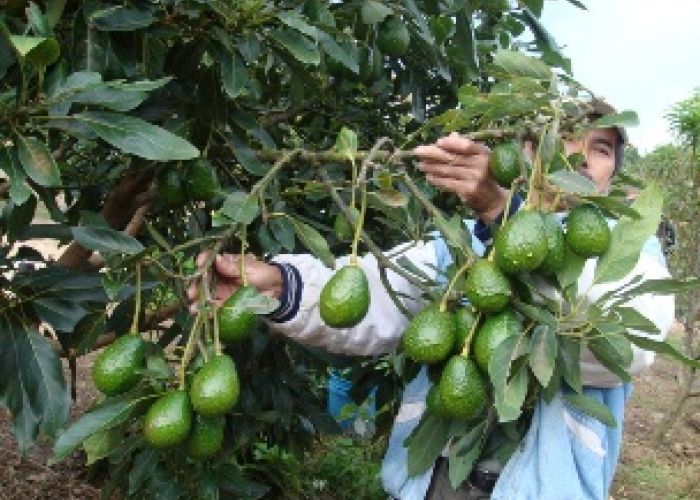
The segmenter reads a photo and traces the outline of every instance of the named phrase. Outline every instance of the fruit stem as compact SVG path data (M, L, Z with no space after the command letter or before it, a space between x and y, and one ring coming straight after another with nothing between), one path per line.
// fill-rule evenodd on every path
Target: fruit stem
M352 159L351 174L351 194L350 207L355 209L356 203L356 188L358 172L357 171L357 166L354 158Z
M367 199L367 186L363 175L360 181L362 183L361 192L360 215L357 222L353 239L350 260L350 265L357 265L357 256L359 241L362 234L363 225L366 213Z
M240 273L243 286L247 286L248 282L246 274L245 259L245 252L247 245L247 226L242 224L241 246L240 255Z
M135 307L130 331L133 335L138 333L139 325L139 314L141 306L141 261L136 266L136 274Z
M196 316L189 334L189 337L187 342L180 362L179 383L179 389L185 389L185 380L186 368L192 355L194 346L201 330L200 325L203 313L201 309Z
M439 308L440 312L444 312L447 308L447 303L452 290L457 281L462 274L470 268L472 267L473 261L470 260L463 265L459 269L452 278L445 292L442 297Z
M464 357L468 357L470 352L472 337L473 337L482 318L482 313L478 311L476 318L468 335L465 339L464 345L461 354Z

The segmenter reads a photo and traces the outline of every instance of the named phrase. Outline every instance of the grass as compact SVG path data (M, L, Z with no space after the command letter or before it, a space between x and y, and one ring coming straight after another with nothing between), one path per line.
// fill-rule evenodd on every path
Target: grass
M619 468L616 480L618 485L616 498L626 498L644 500L686 500L697 499L697 471L694 467L681 464L670 464L659 460L653 453L636 463L625 466Z

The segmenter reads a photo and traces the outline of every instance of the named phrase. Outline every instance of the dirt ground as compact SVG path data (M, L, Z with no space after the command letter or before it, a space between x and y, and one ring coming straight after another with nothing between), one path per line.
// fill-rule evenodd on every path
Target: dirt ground
M675 393L678 365L660 357L650 371L637 378L634 393L628 406L623 450L612 493L616 500L700 499L700 398L691 400L678 424L674 428L664 446L655 448L651 445L651 434L665 414ZM77 452L62 463L49 467L45 464L51 455L51 443L43 440L24 457L18 455L15 442L11 434L9 416L5 410L0 409L0 500L7 500L41 500L92 499L99 498L99 489L94 484L100 482L89 478L82 454ZM89 380L89 369L94 355L80 359L78 378L78 400L70 413L74 420L93 403L97 395Z

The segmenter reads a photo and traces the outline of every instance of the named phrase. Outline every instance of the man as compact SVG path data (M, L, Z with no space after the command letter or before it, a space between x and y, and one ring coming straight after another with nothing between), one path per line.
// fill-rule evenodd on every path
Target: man
M535 410L532 424L521 446L503 470L491 497L502 499L551 499L606 498L619 452L622 425L610 430L598 422L567 408L562 397L556 397L550 404L540 403ZM372 300L369 312L360 324L350 329L333 329L325 325L319 314L319 293L333 272L310 255L280 255L268 264L246 255L247 282L259 290L280 300L280 307L267 318L271 328L297 341L338 353L361 355L374 355L390 352L396 348L408 320L396 307L380 280L377 263L372 255L358 260L368 278ZM498 222L506 205L507 193L489 174L489 152L488 147L453 133L430 145L417 147L415 153L428 181L436 187L454 192L476 213L478 220L470 223L476 252L482 253L490 242L488 224ZM468 485L455 491L449 486L444 460L420 476L409 478L404 440L416 426L425 408L425 399L430 383L424 369L405 389L382 468L382 481L388 494L401 499L423 499L478 498ZM621 160L625 133L613 128L591 130L583 139L567 142L567 153L581 152L586 158L579 171L594 182L601 192L608 189L613 174ZM584 351L581 361L582 377L588 395L604 403L621 423L629 388ZM404 255L429 276L436 277L436 269L445 269L452 259L443 240L401 246L390 253ZM673 298L644 296L633 300L630 305L649 318L665 335L673 318ZM227 254L215 257L214 268L218 275L215 300L222 301L241 285L238 256ZM642 273L646 279L669 277L662 257L651 244L629 277ZM424 306L419 291L404 279L390 272L389 281L410 312L415 314ZM652 363L653 354L636 349L630 371L636 372ZM586 290L591 281L595 260L587 261L579 283L579 290ZM589 288L587 300L592 301L620 282ZM348 257L337 260L338 266L346 264ZM520 203L516 199L510 209L516 211ZM193 287L190 292L193 299L197 292Z

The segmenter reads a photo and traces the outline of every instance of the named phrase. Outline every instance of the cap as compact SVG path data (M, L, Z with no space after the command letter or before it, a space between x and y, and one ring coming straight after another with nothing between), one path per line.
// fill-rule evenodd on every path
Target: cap
M590 119L594 120L607 115L616 114L617 110L610 104L599 98L594 98L591 103L592 109L588 115ZM629 140L625 127L620 126L613 127L616 129L619 135L620 142L623 144L627 144Z

